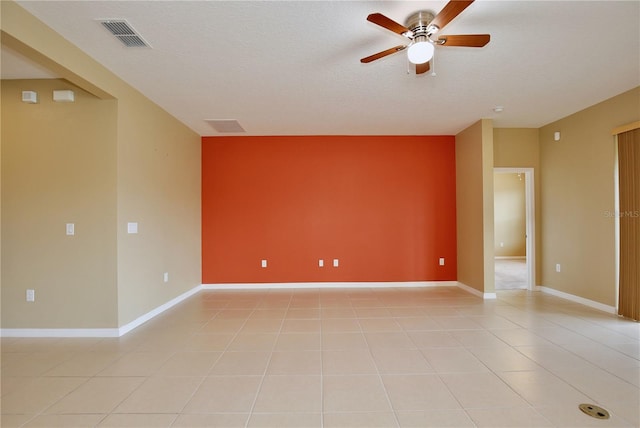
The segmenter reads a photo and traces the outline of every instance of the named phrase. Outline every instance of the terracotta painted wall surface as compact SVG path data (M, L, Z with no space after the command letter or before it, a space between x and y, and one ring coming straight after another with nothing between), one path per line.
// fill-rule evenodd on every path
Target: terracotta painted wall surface
M346 281L421 281L456 280L455 136L377 136L306 136L301 137L204 137L202 141L202 183L203 283L341 282ZM446 258L444 267L438 264L440 256ZM260 267L262 259L267 260L267 268ZM339 267L333 267L333 259L339 259ZM319 258L324 260L324 267L318 267Z

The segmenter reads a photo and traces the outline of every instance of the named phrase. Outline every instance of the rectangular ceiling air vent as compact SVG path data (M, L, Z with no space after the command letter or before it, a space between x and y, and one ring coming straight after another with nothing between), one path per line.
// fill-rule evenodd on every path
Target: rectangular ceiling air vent
M151 47L131 26L126 20L120 19L112 19L110 20L100 20L100 23L127 47Z
M246 132L244 128L241 126L237 120L227 119L220 120L210 119L211 120L204 120L213 127L217 132L222 133L239 133Z

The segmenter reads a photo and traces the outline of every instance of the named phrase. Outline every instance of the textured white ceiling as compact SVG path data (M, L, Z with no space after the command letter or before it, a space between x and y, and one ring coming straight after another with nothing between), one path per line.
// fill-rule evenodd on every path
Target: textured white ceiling
M358 59L404 42L403 38L366 21L367 15L378 11L401 23L416 10L440 11L447 1L50 1L18 1L23 7L201 135L218 135L205 119L237 119L248 135L422 135L455 134L481 118L493 118L496 127L538 127L640 85L640 1L477 1L442 30L442 34L491 33L491 42L484 48L437 47L435 59L436 76L407 74L406 54L402 52L369 64L361 64ZM149 49L126 49L96 21L108 18L125 18L153 48ZM497 104L505 107L502 113L492 111ZM5 78L5 56L3 51L2 73Z

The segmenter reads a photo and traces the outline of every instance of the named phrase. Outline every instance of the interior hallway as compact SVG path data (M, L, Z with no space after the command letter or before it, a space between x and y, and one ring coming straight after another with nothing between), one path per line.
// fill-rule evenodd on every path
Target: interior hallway
M531 426L614 426L631 427L640 425L640 324L541 293L518 290L500 292L496 301L485 301L455 287L420 288L275 290L269 291L203 291L121 338L2 339L2 427L25 426L247 427L268 426L288 427ZM577 410L580 403L595 403L612 412L609 420L595 420Z

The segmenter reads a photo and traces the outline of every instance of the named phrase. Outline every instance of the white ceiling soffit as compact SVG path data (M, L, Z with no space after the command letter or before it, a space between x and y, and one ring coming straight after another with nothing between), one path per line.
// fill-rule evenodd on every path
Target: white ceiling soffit
M492 118L496 127L531 127L536 128L640 85L640 1L505 1L477 0L440 31L444 35L489 33L492 41L483 48L436 47L434 68L437 75L407 73L406 50L365 65L359 59L403 43L407 40L366 20L368 14L379 12L402 24L409 15L423 9L439 12L448 2L444 1L59 1L18 1L23 7L201 135L213 135L206 118L237 118L250 135L454 135L481 118ZM104 16L125 18L152 45L154 49L126 49L95 22ZM504 106L503 112L494 112L493 107Z
M41 65L29 58L7 46L2 43L0 51L0 77L3 79L48 79L60 77L47 68Z

